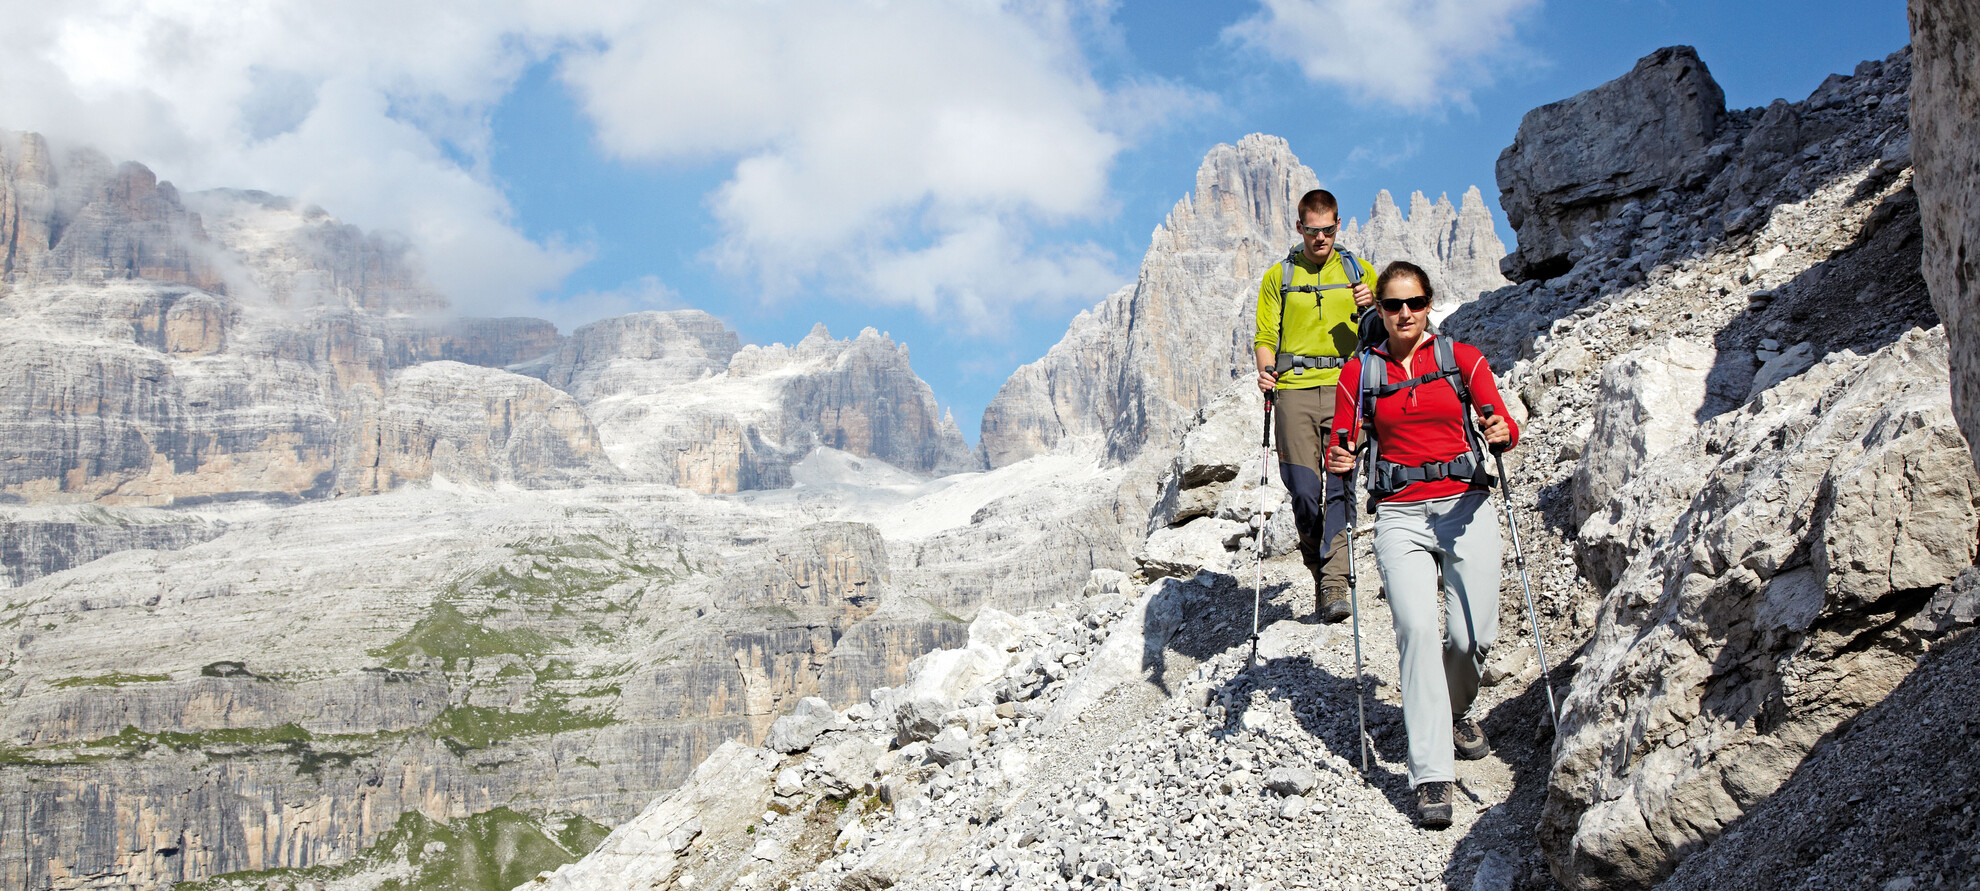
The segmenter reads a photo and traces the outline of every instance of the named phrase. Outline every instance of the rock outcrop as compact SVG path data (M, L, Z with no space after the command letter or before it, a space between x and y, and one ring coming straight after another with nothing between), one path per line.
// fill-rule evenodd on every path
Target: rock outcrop
M1441 316L1476 298L1480 294L1509 284L1499 268L1507 252L1494 227L1480 190L1475 186L1465 191L1460 208L1454 208L1445 194L1433 203L1420 192L1411 192L1407 219L1386 189L1378 193L1365 227L1357 217L1344 223L1340 244L1375 263L1378 271L1393 260L1409 260L1428 271L1437 295L1434 308Z
M618 465L639 478L678 485L705 494L791 486L791 465L821 446L880 460L917 474L943 475L981 467L950 416L940 413L931 388L910 370L907 348L869 327L852 340L834 340L821 324L797 344L738 347L735 334L702 311L636 314L579 328L555 359L548 380L574 394L597 424L607 451Z
M1980 443L1980 159L1980 76L1973 65L1980 48L1980 5L1968 0L1933 2L1913 0L1909 5L1914 54L1910 125L1917 191L1925 226L1923 272L1939 314L1946 322L1953 360L1953 405L1969 441Z
M1693 185L1712 173L1706 152L1725 125L1724 95L1692 47L1664 47L1640 60L1628 75L1567 99L1529 111L1523 118L1513 144L1501 153L1497 163L1500 203L1517 235L1517 250L1505 260L1505 273L1514 280L1551 278L1571 267L1576 246L1591 225L1615 216L1615 208L1676 184Z

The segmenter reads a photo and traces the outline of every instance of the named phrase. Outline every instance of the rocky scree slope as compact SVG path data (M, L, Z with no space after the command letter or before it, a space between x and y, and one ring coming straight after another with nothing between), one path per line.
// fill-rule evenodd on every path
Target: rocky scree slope
M1975 558L1976 479L1949 405L1947 347L1917 270L1921 240L1917 198L1910 187L1908 50L1829 79L1805 101L1718 114L1702 63L1682 47L1652 54L1621 80L1527 115L1517 146L1553 146L1524 169L1518 150L1501 157L1501 182L1589 182L1578 205L1508 202L1509 216L1571 236L1565 256L1524 256L1522 270L1558 272L1487 297L1453 315L1448 330L1485 348L1530 412L1514 486L1547 523L1531 550L1577 564L1581 578L1543 586L1543 616L1573 653L1540 834L1556 878L1571 888L1644 887L1661 879L1781 786L1812 751L1899 684L1922 653L1960 627L1911 621L1946 606L1954 579ZM1599 147L1609 135L1574 136L1586 120L1622 121L1621 130L1675 130L1704 120L1703 145L1642 161L1673 175L1651 193L1615 185Z
M818 702L773 725L768 748L724 747L676 793L655 802L584 859L520 888L917 888L937 889L1111 887L1248 888L1450 886L1509 889L1545 876L1528 830L1539 806L1537 764L1544 752L1532 739L1537 691L1519 682L1489 688L1480 703L1505 755L1461 764L1463 796L1455 829L1432 834L1413 827L1385 606L1370 597L1366 626L1376 762L1363 776L1356 750L1352 644L1345 630L1295 620L1311 600L1290 583L1303 569L1294 558L1277 558L1268 567L1267 628L1255 664L1248 660L1249 585L1216 571L1140 585L1119 571L1098 570L1077 598L1019 617L986 609L970 627L968 646L929 654L910 667L907 681L838 713ZM1494 677L1536 677L1531 665Z

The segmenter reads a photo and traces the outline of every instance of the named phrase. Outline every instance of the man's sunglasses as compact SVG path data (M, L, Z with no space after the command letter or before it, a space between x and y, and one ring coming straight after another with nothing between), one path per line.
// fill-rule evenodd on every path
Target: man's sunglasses
M1406 305L1411 311L1423 311L1431 306L1431 298L1427 296L1417 296L1408 298L1381 298L1379 303L1383 311L1392 313L1401 312Z
M1303 226L1299 227L1299 231L1305 235L1311 237L1322 236L1331 237L1335 235L1339 228L1339 223L1326 227L1311 227Z

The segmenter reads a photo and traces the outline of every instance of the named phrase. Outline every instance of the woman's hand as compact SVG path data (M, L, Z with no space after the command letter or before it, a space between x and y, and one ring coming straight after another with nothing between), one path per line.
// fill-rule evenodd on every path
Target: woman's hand
M1352 470L1354 466L1354 454L1337 444L1328 448L1326 454L1326 468L1330 473L1339 474L1344 474Z
M1485 441L1489 444L1500 445L1508 443L1511 438L1511 431L1510 426L1504 417L1495 413L1482 419L1480 426L1480 431Z

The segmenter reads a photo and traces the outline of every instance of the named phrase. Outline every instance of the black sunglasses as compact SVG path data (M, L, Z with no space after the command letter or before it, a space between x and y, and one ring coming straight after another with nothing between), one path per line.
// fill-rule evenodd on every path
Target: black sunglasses
M1381 298L1379 303L1383 311L1393 313L1402 311L1405 306L1414 311L1421 311L1427 309L1431 304L1431 297L1418 295L1414 297L1406 298Z
M1339 229L1339 223L1334 225L1326 227L1311 227L1303 226L1299 227L1299 231L1308 236L1319 236L1323 235L1331 238Z

